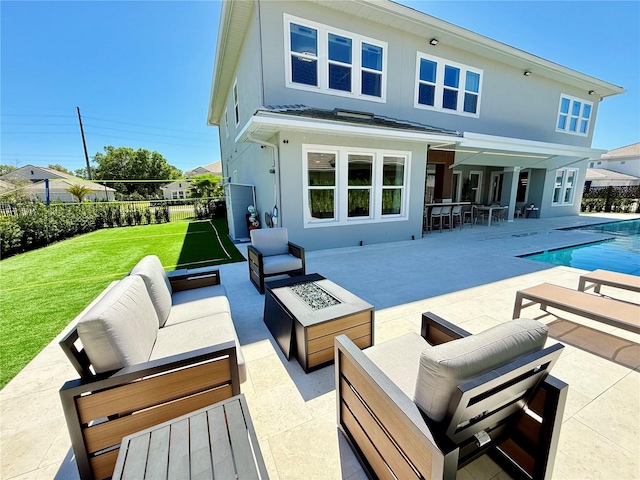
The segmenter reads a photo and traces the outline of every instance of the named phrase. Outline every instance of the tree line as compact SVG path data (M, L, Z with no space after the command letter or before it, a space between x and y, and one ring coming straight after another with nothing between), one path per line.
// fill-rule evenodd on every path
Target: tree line
M141 148L136 150L129 147L121 147L105 146L103 152L98 152L93 156L90 177L86 168L78 169L73 172L58 164L49 164L48 167L86 180L91 180L112 188L116 190L116 198L130 200L159 198L161 194L160 188L164 181L171 181L183 179L184 175L182 171L170 164L160 153ZM221 198L224 194L220 183L221 177L215 177L211 173L190 178L190 196L194 198L213 197ZM90 191L80 185L71 187L68 191L80 201ZM16 166L0 165L0 176L15 170Z

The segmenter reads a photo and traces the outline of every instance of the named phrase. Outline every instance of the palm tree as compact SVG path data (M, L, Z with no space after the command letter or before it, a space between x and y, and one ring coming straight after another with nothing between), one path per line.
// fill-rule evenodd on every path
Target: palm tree
M75 184L66 189L67 192L70 193L77 198L78 202L82 202L85 196L92 192L87 186L80 184Z

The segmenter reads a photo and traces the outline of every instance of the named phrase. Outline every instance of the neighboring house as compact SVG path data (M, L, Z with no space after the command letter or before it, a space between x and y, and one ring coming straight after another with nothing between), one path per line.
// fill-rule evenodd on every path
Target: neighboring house
M161 187L163 194L163 198L167 200L182 200L188 198L190 192L191 182L188 180L180 180L171 183L167 185Z
M589 161L589 168L603 169L640 178L640 142L611 150L601 155L601 157Z
M218 161L204 166L195 167L197 168L185 172L185 176L188 178L195 176L207 174L211 174L215 176L222 176L222 161Z
M588 160L603 152L590 148L600 100L626 90L390 1L368 0L337 1L311 0L302 2L259 1L224 1L222 7L207 124L218 126L231 237L246 237L246 208L253 200L260 214L278 211L277 224L288 228L291 241L315 249L420 238L425 204L446 199L509 205L508 217L511 221L517 201L539 205L540 218L578 214Z
M77 202L77 198L66 190L72 186L79 184L84 186L91 191L85 196L83 200L114 200L116 189L82 179L69 174L45 167L26 165L0 177L0 180L12 183L20 188L23 193L33 198L38 198L43 201L58 202L68 203ZM31 183L24 184L26 180Z
M640 177L630 175L600 168L588 168L585 180L585 186L593 187L614 186L629 186L640 185Z

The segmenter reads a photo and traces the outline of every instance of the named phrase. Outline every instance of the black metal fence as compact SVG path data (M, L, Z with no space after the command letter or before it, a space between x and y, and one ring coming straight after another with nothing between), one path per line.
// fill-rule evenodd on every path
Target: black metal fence
M581 212L608 212L631 213L640 213L640 186L611 186L595 187L585 184L582 200Z

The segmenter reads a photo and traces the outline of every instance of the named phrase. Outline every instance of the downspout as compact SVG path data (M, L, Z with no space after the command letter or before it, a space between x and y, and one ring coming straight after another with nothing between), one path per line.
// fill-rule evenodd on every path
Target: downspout
M273 149L274 162L272 168L270 169L270 173L274 174L274 210L277 209L278 215L274 223L274 227L278 226L277 221L282 226L280 202L280 179L279 156L278 146L276 144L260 140L253 137L250 132L247 136L248 140L259 145Z

